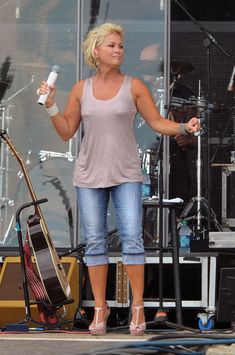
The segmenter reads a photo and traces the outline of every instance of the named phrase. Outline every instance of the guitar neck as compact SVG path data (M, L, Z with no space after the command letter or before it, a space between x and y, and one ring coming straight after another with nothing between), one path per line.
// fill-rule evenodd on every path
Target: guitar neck
M40 208L38 204L35 204L35 214L29 217L27 221L27 226L32 248L35 256L40 278L46 293L48 300L53 304L57 304L66 300L70 297L71 290L65 272L55 248ZM9 138L6 131L0 129L0 135L15 156L20 165L33 202L38 201L24 163L21 157L12 143Z

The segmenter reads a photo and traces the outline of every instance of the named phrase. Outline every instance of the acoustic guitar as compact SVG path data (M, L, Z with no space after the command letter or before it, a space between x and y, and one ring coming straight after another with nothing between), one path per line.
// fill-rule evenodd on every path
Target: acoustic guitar
M50 235L41 210L38 204L34 206L35 210L33 215L29 216L27 223L27 229L31 245L35 259L39 275L49 302L54 305L59 305L66 303L70 300L71 290L67 277ZM33 202L37 201L36 195L33 188L23 160L10 140L6 130L0 130L0 136L9 147L20 165Z

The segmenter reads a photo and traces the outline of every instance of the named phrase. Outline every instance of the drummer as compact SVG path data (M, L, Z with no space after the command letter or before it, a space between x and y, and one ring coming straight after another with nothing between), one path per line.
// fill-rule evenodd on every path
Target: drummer
M194 170L192 166L192 161L189 157L189 152L197 147L197 137L190 135L185 136L179 134L173 138L170 138L170 165L169 188L169 198L181 197L187 205L193 195L193 186L192 181L194 177L192 171ZM192 90L188 87L178 82L174 86L173 97L177 103L173 99L171 110L168 118L177 122L184 123L197 114L197 108L191 105L187 105L187 102L193 94ZM140 55L140 59L145 67L143 74L143 79L148 82L154 92L156 89L156 79L158 72L154 76L152 72L154 61L155 63L155 67L161 69L162 64L160 57L161 52L159 44L152 44L143 49ZM183 67L183 63L180 63L179 70L191 71L194 68L187 64ZM148 63L152 67L148 71ZM174 68L177 63L174 61ZM180 209L177 213L181 213Z
M180 134L170 139L170 164L169 187L169 198L179 197L183 199L186 205L195 194L193 190L194 186L196 187L196 183L192 183L196 175L192 173L196 170L191 158L192 149L196 151L197 143L197 137L190 135L185 138ZM175 106L173 100L170 115L170 119L175 120L173 121L184 123L197 114L197 108L194 106L186 105L181 107ZM176 83L173 93L175 97L185 100L189 99L193 94L190 88L180 83ZM179 213L181 212L179 208Z

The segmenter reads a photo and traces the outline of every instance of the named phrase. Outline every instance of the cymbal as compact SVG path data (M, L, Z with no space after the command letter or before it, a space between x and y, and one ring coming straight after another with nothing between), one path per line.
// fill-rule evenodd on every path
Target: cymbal
M171 74L184 74L193 71L193 66L191 64L178 61L174 60L173 59L170 63L170 68Z
M140 72L145 75L155 76L156 77L162 74L164 66L162 61L153 60L140 60L140 63L136 66L134 68L135 70ZM181 62L173 60L170 63L170 68L171 74L184 74L193 70L193 66L190 64Z
M198 98L194 96L192 96L187 99L181 97L173 96L172 97L171 104L171 108L180 108L184 109L193 108L200 110L206 110L213 111L213 113L218 113L228 111L233 109L234 108L223 104L222 104L215 102L208 102L206 99L202 98Z

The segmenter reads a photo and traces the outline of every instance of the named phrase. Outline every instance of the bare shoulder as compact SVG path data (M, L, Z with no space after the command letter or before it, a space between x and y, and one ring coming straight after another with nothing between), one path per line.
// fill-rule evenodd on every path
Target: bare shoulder
M131 83L133 88L145 86L144 82L140 79L136 77L132 77Z
M132 77L131 85L131 89L134 96L137 97L143 94L149 94L149 90L145 84L142 80L136 77Z
M70 96L74 97L79 100L80 100L81 96L82 96L85 80L81 80L79 81L73 85L72 90L71 88Z

